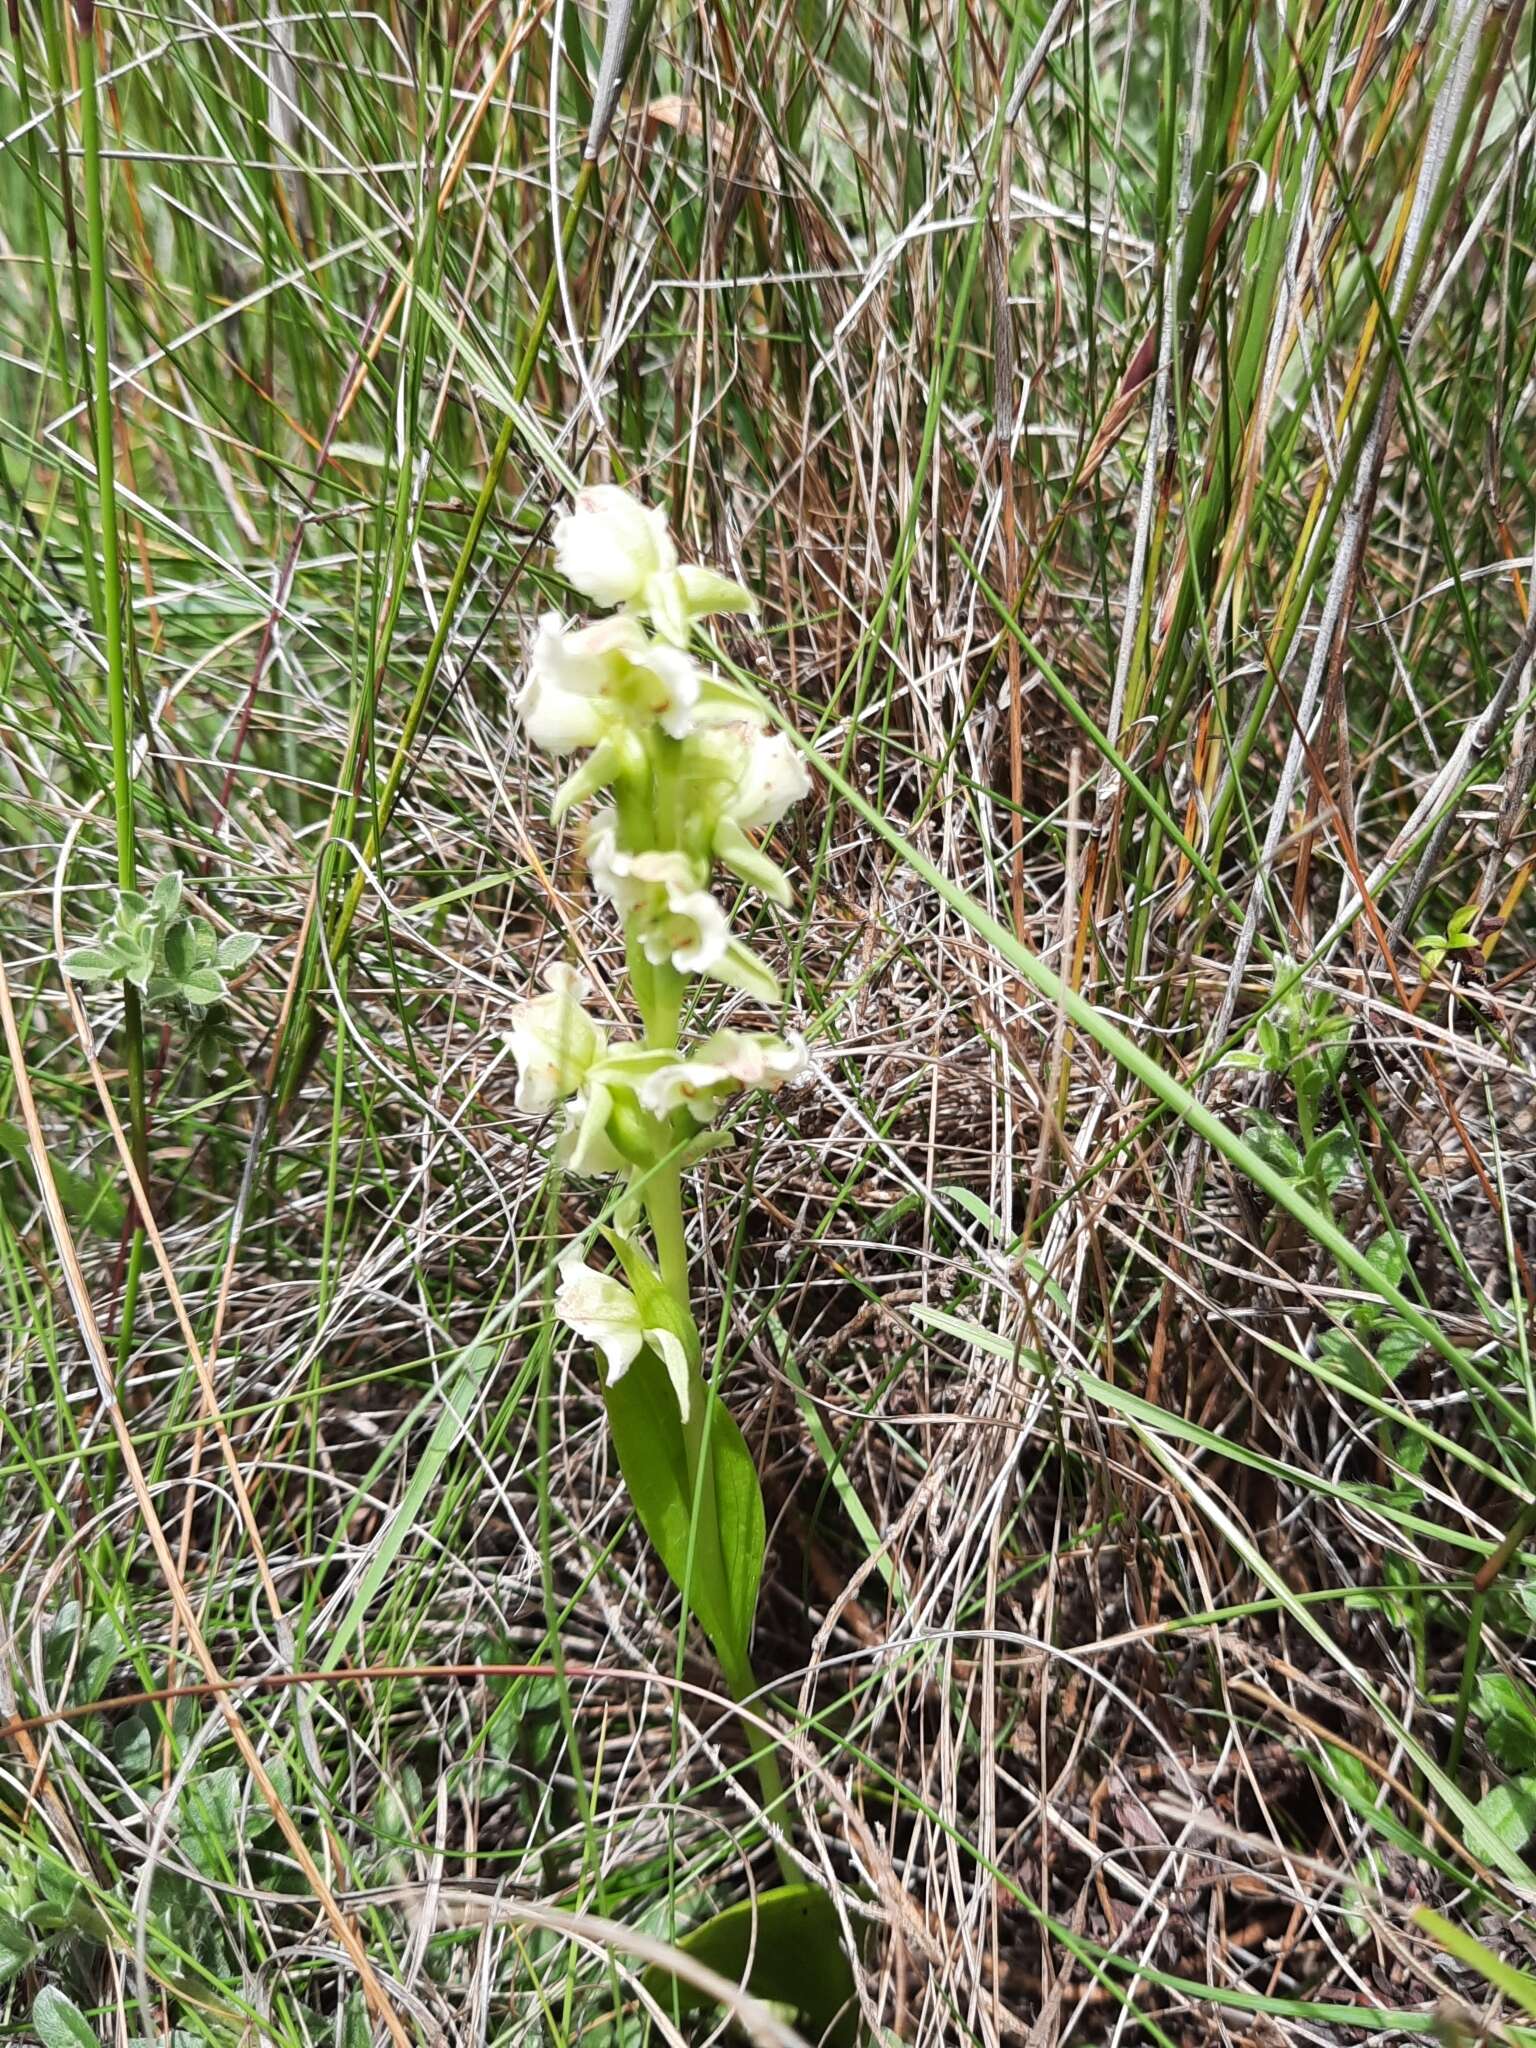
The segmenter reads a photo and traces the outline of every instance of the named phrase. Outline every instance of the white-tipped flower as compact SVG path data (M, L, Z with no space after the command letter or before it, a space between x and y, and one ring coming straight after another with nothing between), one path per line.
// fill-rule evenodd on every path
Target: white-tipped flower
M748 1087L773 1091L804 1073L808 1056L802 1036L792 1032L783 1036L722 1030L704 1041L692 1057L674 1062L644 1077L638 1091L642 1106L658 1117L667 1117L684 1105L698 1123L709 1123L729 1096Z
M701 564L679 564L665 515L616 485L597 485L578 492L571 511L558 520L554 531L555 567L568 583L598 604L648 616L659 633L680 648L686 646L694 620L710 614L752 612L754 599L742 585Z
M691 729L691 714L700 692L700 677L692 660L678 648L651 641L637 619L622 615L572 632L556 613L542 617L533 640L527 677L516 706L530 739L545 751L558 754L595 746L626 728L641 729L656 721L674 737L682 737Z
M594 815L588 835L587 855L594 888L626 916L639 915L639 941L647 958L656 964L669 963L683 972L708 973L722 957L729 942L729 924L724 910L702 884L697 867L683 852L653 851L630 854L617 848L614 813L606 811Z
M621 486L597 485L578 492L572 510L558 521L554 530L555 564L558 572L569 584L601 606L638 605L651 578L674 570L677 558L663 511L643 505Z
M748 835L773 829L792 805L808 793L811 782L804 763L786 735L767 732L756 718L740 715L706 723L697 720L685 748L685 770L697 812L712 820L710 852L738 877L786 908L794 901L788 876Z
M689 1373L687 1351L681 1339L667 1328L645 1325L639 1300L621 1280L585 1265L578 1247L570 1246L559 1258L560 1281L553 1304L558 1317L603 1354L605 1383L611 1386L621 1380L644 1346L649 1346L662 1361L675 1390L684 1420L689 1413Z
M607 1052L607 1036L582 1007L590 986L583 975L561 962L546 967L543 977L548 993L519 1002L513 1009L509 1040L519 1077L514 1101L519 1109L540 1115L581 1089L589 1071Z

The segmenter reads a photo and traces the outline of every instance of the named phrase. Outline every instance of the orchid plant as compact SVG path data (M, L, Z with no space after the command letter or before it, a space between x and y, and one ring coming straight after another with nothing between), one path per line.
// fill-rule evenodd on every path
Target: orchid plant
M593 1010L589 978L563 962L545 968L541 987L514 1007L510 1036L520 1109L555 1120L555 1161L583 1180L620 1179L605 1225L583 1236L607 1241L613 1264L601 1270L578 1240L559 1255L555 1315L594 1350L618 1459L642 1525L706 1631L737 1700L754 1690L748 1650L763 1557L764 1515L756 1471L739 1430L702 1370L702 1344L692 1309L683 1190L687 1166L718 1140L712 1124L745 1091L780 1089L805 1069L806 1047L797 1033L719 1027L683 1043L708 982L736 992L770 1014L784 1001L775 971L735 930L716 870L786 908L793 900L790 880L763 842L811 785L801 756L746 690L701 665L690 648L697 619L753 609L747 589L705 567L680 562L664 515L615 485L584 489L554 530L555 569L567 584L610 615L576 626L552 611L537 623L516 708L528 740L571 765L553 800L556 820L590 804L581 840L592 891L620 919L638 1036L620 1039ZM770 1745L756 1721L744 1723L769 1807L784 1797Z

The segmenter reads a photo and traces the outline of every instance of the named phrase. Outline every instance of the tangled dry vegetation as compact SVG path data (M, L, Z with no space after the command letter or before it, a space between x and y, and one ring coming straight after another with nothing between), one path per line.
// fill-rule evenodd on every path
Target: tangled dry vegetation
M548 772L508 716L531 624L552 594L548 520L579 476L627 475L766 604L719 640L860 800L824 781L777 839L801 904L759 928L815 1055L804 1083L751 1109L697 1172L707 1344L762 1471L770 1539L756 1663L796 1792L795 1855L840 1903L871 2041L1320 2041L1533 2023L1536 1781L1530 838L1532 30L1524 0L1160 0L1154 5L638 7L614 127L584 171L605 17L578 3L257 12L215 0L100 8L102 239L85 220L80 21L26 1L0 63L4 956L15 1055L0 1108L8 1324L1 1547L0 1962L8 2039L367 2042L358 1945L410 2038L513 2043L686 2039L636 2001L645 1949L775 1880L719 1679L630 1519L587 1362L551 1326L545 1276L570 1202L511 1092L509 1010L552 958L618 982L619 934L566 889ZM147 1185L159 1242L134 1237L131 1025L121 988L60 973L112 908L125 794L111 755L113 669L132 704L133 853L214 927L261 938L206 1015L170 998L144 1017ZM127 644L113 659L85 336L106 279ZM190 1621L233 1694L244 1750L201 1684ZM1107 1018L1183 1093L1173 1100L1098 1032ZM1017 945L1093 1006L1069 1015ZM254 1754L293 1824L284 1836L255 1790Z

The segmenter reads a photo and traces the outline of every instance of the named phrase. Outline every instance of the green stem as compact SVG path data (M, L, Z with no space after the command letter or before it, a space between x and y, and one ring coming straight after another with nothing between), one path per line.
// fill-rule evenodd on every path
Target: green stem
M677 1304L691 1315L691 1293L680 1168L673 1164L655 1169L646 1178L643 1199L663 1282ZM685 978L672 967L647 961L634 931L625 932L628 973L641 1015L646 1044L671 1049L677 1045ZM621 833L630 850L677 843L674 760L664 749L652 762L651 788L645 802L633 787L620 787L616 794ZM741 1712L738 1719L761 1790L765 1812L784 1827L789 1804L772 1737L755 1717ZM690 1491L696 1517L715 1496L706 1482L708 1404L697 1400L683 1430ZM735 1656L717 1642L714 1646L732 1698L740 1705L758 1692L746 1649ZM774 1839L775 1855L785 1884L799 1882L799 1873L785 1843ZM712 1538L719 1545L718 1527Z
M81 138L86 205L90 320L94 397L94 434L102 549L102 624L108 671L109 710L119 890L133 890L137 884L134 796L131 765L131 711L123 621L124 596L115 485L108 290L108 257L103 188L93 0L76 0L75 15L79 36ZM125 1055L131 1146L141 1185L148 1186L147 1126L143 1024L139 992L129 983L124 988ZM121 1359L131 1346L137 1287L126 1288L118 1348ZM142 1257L142 1221L136 1221L128 1271L136 1278Z
M737 1715L763 1795L764 1811L782 1833L788 1833L789 1821L788 1796L776 1754L776 1746L772 1735L760 1725L758 1715ZM737 1660L720 1659L732 1697L740 1705L760 1692L746 1654ZM799 1884L803 1880L786 1843L774 1835L773 1846L780 1873L786 1884Z
M646 1210L657 1252L661 1276L670 1294L686 1310L690 1305L689 1266L681 1194L681 1176L677 1166L659 1168L651 1173L644 1196Z

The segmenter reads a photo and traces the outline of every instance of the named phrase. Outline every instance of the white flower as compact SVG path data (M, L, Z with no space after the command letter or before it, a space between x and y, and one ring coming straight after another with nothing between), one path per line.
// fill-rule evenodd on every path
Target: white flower
M585 1011L582 1000L590 988L584 976L561 962L546 967L543 978L549 993L519 1002L513 1009L508 1041L519 1073L515 1099L518 1109L541 1114L581 1088L588 1072L607 1053L607 1036Z
M617 848L615 813L607 808L592 817L587 838L587 856L593 887L625 916L640 915L639 940L646 957L655 964L669 963L683 972L709 973L725 954L730 938L727 914L700 881L697 865L681 852L655 850L631 854Z
M689 1412L689 1376L687 1352L682 1341L672 1330L645 1326L639 1300L616 1276L599 1272L583 1263L579 1247L571 1245L559 1257L560 1282L553 1304L558 1317L603 1354L605 1383L611 1386L620 1381L644 1346L649 1346L662 1360L674 1388L685 1422Z
M541 618L530 652L529 672L516 707L531 740L543 750L558 754L598 745L617 728L643 726L657 720L674 737L683 737L691 728L691 714L700 692L700 679L693 661L677 648L651 641L637 619L623 615L571 632L556 613Z
M771 830L794 803L807 793L811 783L803 761L786 736L766 731L758 719L738 714L733 718L703 722L697 718L685 751L685 767L691 782L690 796L699 813L713 818L711 852L735 875L786 908L793 903L793 890L785 873L747 834Z
M746 831L772 830L794 804L810 793L811 780L803 759L787 735L746 727L740 767L726 805L726 815Z
M746 1087L774 1090L804 1073L808 1057L803 1037L793 1031L783 1036L722 1030L704 1041L693 1056L658 1069L642 1080L638 1092L643 1107L658 1117L666 1117L685 1105L697 1122L706 1123L714 1117L726 1096Z
M601 484L578 492L571 512L558 520L554 532L556 570L568 583L601 606L616 606L638 602L650 578L668 573L676 567L676 552L669 535L664 512L644 505L622 488Z
M688 762L721 814L745 830L766 831L777 825L792 805L809 793L811 781L803 760L786 734L766 731L760 722L737 713L733 717L696 723L688 747Z
M598 485L578 492L571 511L558 520L554 532L555 566L568 583L598 604L649 616L659 633L679 647L686 647L694 619L711 614L752 612L754 598L742 585L701 564L679 564L664 512L647 506L618 485Z
M783 996L774 973L749 948L731 936L727 913L705 886L701 865L679 851L650 850L632 854L617 847L617 817L611 808L595 813L589 823L586 850L591 880L598 894L614 904L626 919L634 918L634 933L647 959L657 965L669 963L679 972L704 974L775 1006Z

